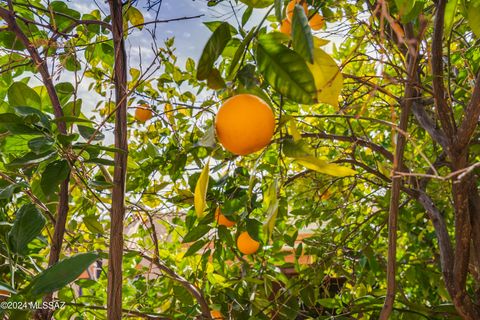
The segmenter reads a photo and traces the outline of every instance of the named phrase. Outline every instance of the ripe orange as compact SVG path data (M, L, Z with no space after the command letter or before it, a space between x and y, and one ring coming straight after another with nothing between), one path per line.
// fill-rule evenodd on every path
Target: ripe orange
M224 148L237 155L246 155L262 149L270 142L274 132L275 120L273 112L267 103L258 97L250 94L239 94L226 100L220 108L216 116L215 124L217 136Z
M218 320L222 319L223 320L224 318L221 312L217 310L211 310L210 314L213 319Z
M289 19L283 19L280 28L280 32L281 32L288 35L289 37L291 34L291 23L287 20Z
M313 30L317 31L321 29L324 25L324 19L320 14L316 13L315 13L313 17L310 19L309 24L312 29Z
M137 121L144 122L152 118L153 114L151 109L148 105L144 104L136 108L135 113L135 118Z
M217 207L215 213L215 220L217 221L218 225L222 225L228 228L234 226L236 223L237 222L233 221L230 220L221 213L220 207Z
M254 253L257 252L260 246L260 243L249 236L248 232L245 231L241 233L237 239L237 246L240 252L241 252L246 255L249 255Z
M300 3L302 1L298 0L291 0L287 5L286 10L286 14L288 21L292 21L294 10L295 5ZM308 7L306 2L303 2L302 5L306 14L308 14Z

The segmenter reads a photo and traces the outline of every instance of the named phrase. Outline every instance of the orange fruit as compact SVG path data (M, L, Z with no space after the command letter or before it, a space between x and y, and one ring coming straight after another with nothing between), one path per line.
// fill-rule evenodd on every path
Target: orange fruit
M291 0L287 5L286 10L286 14L288 21L292 21L294 10L295 5L300 3L300 1L298 0ZM302 5L306 14L308 14L308 7L306 2L303 2Z
M310 19L309 24L312 29L313 30L317 31L321 29L324 25L324 19L320 14L316 13L315 13L313 17Z
M238 94L226 100L220 108L216 116L215 123L217 137L224 148L237 155L246 155L262 149L269 144L273 135L275 126L275 118L272 110L267 103L255 95L247 94Z
M221 312L217 310L211 310L211 312L210 313L212 318L216 320L219 319L224 319L224 318Z
M241 252L246 255L249 255L254 253L257 252L260 246L260 243L249 236L248 232L245 231L241 233L237 239L237 246L240 252Z
M217 221L218 225L222 225L228 228L233 226L237 223L234 221L229 220L226 216L221 213L220 207L217 207L215 213L215 220Z
M152 118L153 114L151 108L147 105L142 105L138 107L137 107L135 111L135 119L141 122L145 122L150 119Z
M289 19L283 19L280 28L280 32L281 32L288 35L289 37L291 34L291 23L287 20Z

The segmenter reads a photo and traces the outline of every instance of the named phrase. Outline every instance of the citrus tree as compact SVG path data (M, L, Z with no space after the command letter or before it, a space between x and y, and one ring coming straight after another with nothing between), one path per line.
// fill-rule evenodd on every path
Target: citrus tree
M149 27L169 20L144 20L161 10L161 1L111 1L88 13L65 1L19 0L0 3L0 161L1 270L0 289L6 302L49 302L49 308L2 308L1 313L9 319L120 319L124 317L152 319L478 319L480 315L480 198L478 188L480 93L478 47L480 6L473 0L284 1L278 0L206 1L209 7L229 6L234 18L205 22L211 34L198 60L186 57L184 65L176 55L173 37L160 44ZM151 36L153 58L133 66L124 40ZM97 269L94 275L81 276L93 263ZM82 94L85 90L95 94L95 102Z

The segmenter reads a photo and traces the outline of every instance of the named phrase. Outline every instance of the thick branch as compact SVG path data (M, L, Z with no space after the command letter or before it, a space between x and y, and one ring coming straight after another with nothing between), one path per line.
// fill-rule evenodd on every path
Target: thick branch
M388 231L388 248L387 271L387 291L383 307L381 311L379 319L383 320L387 320L392 312L395 299L396 285L396 257L397 237L398 219L400 196L402 184L402 177L397 175L392 176L391 194L389 210ZM404 132L407 132L408 124L412 103L418 96L418 91L416 88L416 74L418 66L417 55L418 47L414 46L410 48L407 58L407 80L403 100L401 104L402 108L400 118L399 129ZM397 131L396 138L397 142L394 155L392 172L402 171L403 165L404 150L406 143L406 136ZM407 34L407 40L415 40L409 31ZM407 26L406 29L409 30L411 26Z
M439 0L437 6L435 17L434 28L432 42L432 75L433 77L432 82L437 114L443 129L446 135L449 139L452 139L455 131L452 112L447 102L445 95L445 89L443 81L443 40L444 18L446 4L447 0ZM447 152L451 152L448 149Z
M457 150L461 150L465 149L468 145L473 134L478 125L480 114L480 72L475 81L475 87L470 101L465 110L463 120L458 129L457 133L455 137L455 146L454 146Z
M422 128L426 130L434 141L442 146L444 150L448 150L448 140L444 133L435 126L435 124L425 110L425 106L417 102L413 102L412 111L417 121Z
M120 320L122 317L122 268L123 246L123 223L125 211L125 190L127 163L128 142L127 141L127 60L124 39L122 4L122 0L109 0L111 14L113 37L115 56L114 74L116 107L115 130L115 147L125 152L116 152L114 158L115 165L114 170L111 212L110 243L109 251L107 305L109 320Z

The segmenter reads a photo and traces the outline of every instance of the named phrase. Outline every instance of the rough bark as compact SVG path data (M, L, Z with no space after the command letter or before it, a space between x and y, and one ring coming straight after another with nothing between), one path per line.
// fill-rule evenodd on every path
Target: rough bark
M114 74L116 107L115 130L115 147L125 152L115 152L114 160L115 166L114 166L111 214L110 241L108 268L107 315L109 320L120 320L122 317L122 267L123 245L123 223L125 211L125 189L126 177L128 144L127 139L127 62L125 45L123 35L124 35L122 9L122 2L119 0L109 0L111 16L113 40L114 44L115 57Z

